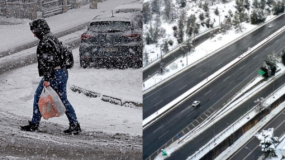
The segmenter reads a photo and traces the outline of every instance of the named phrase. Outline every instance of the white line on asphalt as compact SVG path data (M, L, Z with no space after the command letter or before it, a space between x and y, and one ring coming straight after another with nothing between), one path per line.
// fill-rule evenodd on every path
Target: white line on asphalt
M183 81L177 84L178 87L182 82L183 84Z
M267 123L264 127L261 128L266 128L278 118L281 114L280 114L276 116L271 120L269 121L271 122ZM236 156L236 154L237 154L245 147L240 147L229 159L229 160ZM243 146L245 146L252 141L255 137L253 137L249 139Z
M243 81L242 81L233 88L226 94L221 98L214 104L210 107L210 108L214 106L218 103L226 96L233 90L239 86L239 84L240 84L244 81L253 74L257 73L255 72L253 72L245 78L243 80Z
M218 94L215 94L211 97L209 98L211 99Z
M203 95L206 95L211 92L211 90L206 93Z
M226 78L222 81L225 81L230 78L230 76Z
M205 72L198 77L201 77L206 74L208 73Z
M234 82L234 81L235 80L231 81L228 85L229 85Z
M186 84L185 86L184 86L178 90L181 90L187 86Z
M162 127L165 125L163 125L161 126L154 131L153 133L154 133Z
M195 112L192 112L188 115L186 116L188 117L193 113Z
M221 65L223 62L224 61L220 62L217 66Z
M258 149L256 148L260 145L257 145L252 151L247 154L247 156L242 160L244 160L250 155L251 155L252 152L256 149ZM275 131L285 122L285 118L282 122L283 123L281 123L274 129ZM280 113L278 117L281 115Z
M161 100L161 101L155 104L154 106L155 106L162 102L164 100Z
M246 66L244 64L243 66L238 69L241 69Z
M154 100L159 98L161 96L159 96L157 97L152 100L151 101L151 102L154 101Z
M162 135L157 139L159 139L166 134L169 130L167 131Z
M252 58L255 59L259 56L257 55Z

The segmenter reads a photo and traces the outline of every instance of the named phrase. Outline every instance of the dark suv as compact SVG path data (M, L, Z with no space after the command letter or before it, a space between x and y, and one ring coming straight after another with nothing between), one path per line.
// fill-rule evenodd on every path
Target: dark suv
M142 17L141 13L118 13L113 15L111 13L109 16L105 15L100 15L94 18L91 22L86 32L82 34L81 38L81 42L79 50L80 56L80 63L81 67L85 68L88 66L94 66L100 68L124 68L131 67L138 68L142 66Z

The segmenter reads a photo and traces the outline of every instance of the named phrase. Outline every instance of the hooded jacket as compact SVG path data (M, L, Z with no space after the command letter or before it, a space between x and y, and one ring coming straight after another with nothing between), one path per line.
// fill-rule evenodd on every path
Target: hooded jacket
M37 19L30 23L30 28L31 30L37 37L40 40L37 49L38 70L38 72L40 77L44 75L45 81L50 81L54 74L54 68L58 66L62 66L63 63L61 55L61 50L60 46L61 46L59 41L50 31L50 29L47 23L44 19Z

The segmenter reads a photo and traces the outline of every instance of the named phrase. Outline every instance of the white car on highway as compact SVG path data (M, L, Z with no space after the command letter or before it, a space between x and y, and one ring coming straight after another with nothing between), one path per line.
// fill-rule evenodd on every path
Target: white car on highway
M200 101L195 101L192 103L192 107L198 107L200 105Z

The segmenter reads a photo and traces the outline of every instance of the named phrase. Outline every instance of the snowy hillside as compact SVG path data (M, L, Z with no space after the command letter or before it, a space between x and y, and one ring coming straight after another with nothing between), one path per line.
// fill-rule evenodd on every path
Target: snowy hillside
M251 24L256 24L270 18L273 14L276 15L284 11L284 2L276 0L235 0L209 1L195 0L197 1L175 0L152 0L154 1L145 0L144 7L144 66L159 58L162 55L177 47L181 43L190 42L195 37L216 27L221 27L221 30L226 33L230 29L234 29L238 32L242 32L244 27L241 23L243 22Z

